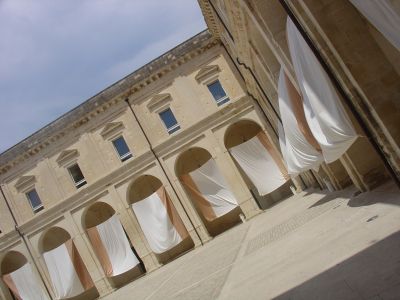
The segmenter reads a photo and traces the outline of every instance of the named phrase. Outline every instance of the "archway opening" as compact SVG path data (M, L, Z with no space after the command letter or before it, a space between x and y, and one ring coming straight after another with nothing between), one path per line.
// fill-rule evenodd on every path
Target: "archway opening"
M160 180L154 176L145 174L139 177L130 185L127 196L127 201L130 206L149 245L156 257L159 263L164 264L182 255L193 248L194 244L182 220L167 191Z
M215 236L240 223L240 215L242 212L230 188L211 155L207 150L197 147L193 147L183 152L176 161L175 170L177 176L180 180L189 198L194 206L204 225L211 236ZM195 173L203 174L204 179L209 178L208 184L216 184L209 187L208 195L199 188L199 183L194 180ZM214 207L227 205L226 210L220 213L215 213L218 211L212 207L213 200L220 201L222 203L217 203ZM212 174L222 181L217 184L214 179L208 176ZM210 174L204 174L207 170L211 170ZM212 200L210 200L210 196L217 196ZM222 185L224 188L221 190Z
M229 126L225 133L224 139L225 147L229 150L256 138L260 136L269 141L268 138L259 124L251 120L241 120ZM262 196L247 172L242 168L238 162L232 155L231 151L229 151L232 158L246 184L251 193L257 202L259 207L262 209L266 209L278 202L291 196L292 194L290 189L291 181L289 180L274 190ZM276 155L276 151L273 149L275 157L280 160L280 155ZM266 148L265 151L269 152Z
M41 252L48 270L54 291L57 297L62 298L66 298L75 300L92 299L97 298L99 294L94 284L83 260L74 243L70 234L64 228L54 226L47 230L41 237L39 244L39 249ZM71 264L71 268L65 267ZM75 272L71 271L73 268Z
M11 273L19 269L27 263L27 260L25 256L19 252L15 251L9 251L3 258L1 264L1 275L3 275Z
M113 287L120 287L143 275L146 271L144 265L119 219L113 207L105 202L98 201L88 207L82 217L82 222L83 226L86 230L87 235L98 258L107 278Z
M12 299L17 299L19 295L18 291L20 287L16 285L13 279L9 274L16 271L20 269L27 264L28 261L24 255L17 251L10 251L6 253L1 261L0 272L3 277L3 281L8 290L9 294Z
M94 227L106 221L110 218L115 214L115 210L108 204L104 202L97 202L93 204L86 210L86 212L84 216L84 225L85 229Z
M162 188L162 183L157 177L150 175L143 175L139 177L131 184L131 185L129 189L128 196L127 200L130 205L146 198L157 191L161 186Z
M63 244L71 238L70 234L65 230L63 228L57 227L52 227L45 232L41 239L41 243L40 244L42 253L47 252L54 249Z

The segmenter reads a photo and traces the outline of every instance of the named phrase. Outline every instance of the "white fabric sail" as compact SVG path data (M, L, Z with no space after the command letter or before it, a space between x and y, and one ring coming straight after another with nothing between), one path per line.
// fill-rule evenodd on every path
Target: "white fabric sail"
M50 277L53 287L55 295L57 299L61 299L73 297L78 295L84 292L85 290L79 278L72 261L68 251L65 243L56 248L44 253L43 255Z
M305 116L313 135L320 145L324 158L327 163L331 163L341 157L353 143L357 139L357 135L341 103L337 93L327 75L296 27L288 17L287 22L287 34L290 53L298 83L302 93Z
M23 300L45 300L49 299L47 295L40 284L38 279L32 271L31 265L27 262L25 265L9 274L5 275L3 278L6 283L16 296ZM11 287L9 284L9 278L12 282ZM9 276L7 281L4 277ZM16 289L16 291L13 290Z
M349 0L360 12L378 31L382 33L389 42L400 51L400 17L394 8L390 0Z
M107 253L107 255L112 267L112 275L115 276L123 273L133 268L140 263L139 261L133 252L131 248L128 240L121 224L117 216L118 215L114 215L104 222L96 226L99 235L103 245Z
M279 107L283 128L279 132L279 137L281 149L286 165L289 174L295 175L307 170L317 168L322 163L323 159L322 155L309 143L299 128L297 120L293 110L294 109L290 98L283 68L281 68L279 77L278 90Z
M284 184L286 180L278 166L270 154L262 144L257 135L247 141L229 149L230 152L243 170L256 187L260 195L265 195L273 191Z
M236 199L230 190L226 181L222 174L221 174L215 161L211 158L204 164L199 168L189 173L198 190L201 194L209 203L216 217L219 217L226 214L238 206L237 200Z
M144 199L132 204L132 208L136 216L146 238L153 252L159 254L167 251L179 244L186 236L182 237L173 223L166 206L168 205L172 205L167 197L161 200L160 193L157 191ZM179 219L174 222L181 222L181 220ZM171 206L169 209L174 210Z

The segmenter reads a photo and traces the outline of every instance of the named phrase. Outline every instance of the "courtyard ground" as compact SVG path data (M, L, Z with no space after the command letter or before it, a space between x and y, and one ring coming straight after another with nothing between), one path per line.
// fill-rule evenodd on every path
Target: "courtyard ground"
M295 299L307 300L314 299L362 299L375 300L400 299L400 193L394 185L388 183L370 192L353 197L355 190L351 188L338 192L328 194L317 190L303 192L279 203L256 217L225 232L203 246L193 250L157 270L146 275L103 298L107 300L116 299L154 300L159 299L230 299Z

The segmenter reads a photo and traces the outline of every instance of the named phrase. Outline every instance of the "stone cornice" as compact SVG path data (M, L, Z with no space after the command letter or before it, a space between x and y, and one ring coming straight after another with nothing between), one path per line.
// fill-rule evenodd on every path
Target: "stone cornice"
M0 154L0 176L10 171L11 169L27 160L34 159L39 159L38 154L50 145L58 141L71 132L88 123L99 115L104 113L128 97L137 93L156 81L178 68L183 64L213 47L220 44L219 40L214 40L208 31L204 31L157 58L94 96L82 104L73 109L11 148Z
M219 38L220 38L220 34L218 22L211 6L209 2L209 0L198 0L201 9L207 25L210 31L214 37Z

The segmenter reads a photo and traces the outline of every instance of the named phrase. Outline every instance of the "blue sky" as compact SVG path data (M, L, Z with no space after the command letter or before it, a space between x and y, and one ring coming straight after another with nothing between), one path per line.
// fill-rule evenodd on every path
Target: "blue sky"
M90 97L144 64L206 28L197 0L57 0L0 0L0 152L2 152Z

